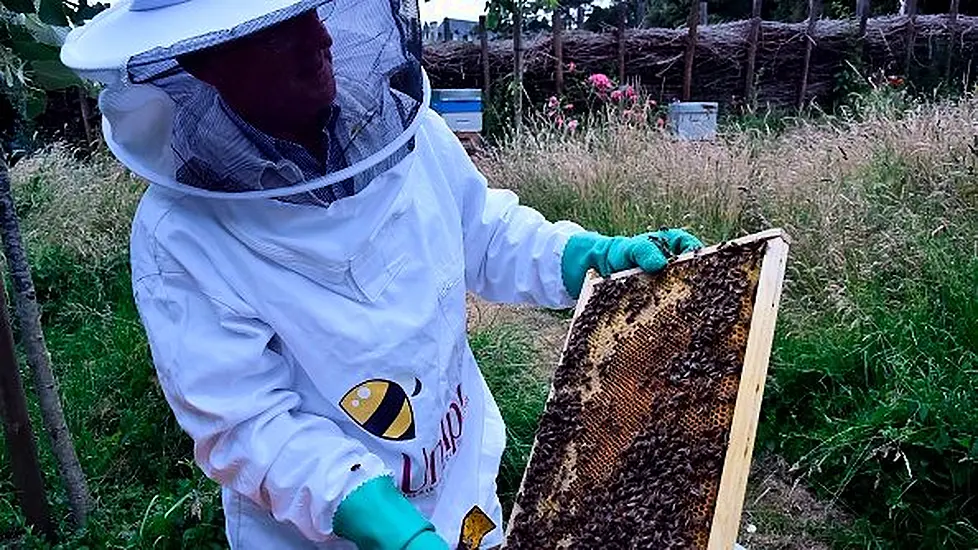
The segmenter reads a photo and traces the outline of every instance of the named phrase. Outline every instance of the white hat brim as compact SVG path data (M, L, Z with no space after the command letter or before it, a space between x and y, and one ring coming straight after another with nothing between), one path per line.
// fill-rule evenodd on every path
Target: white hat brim
M229 29L283 9L302 3L308 0L192 0L148 11L130 11L131 0L124 0L99 14L88 23L71 31L61 51L61 60L68 67L77 71L100 71L124 68L132 57L157 48L166 48L196 37Z

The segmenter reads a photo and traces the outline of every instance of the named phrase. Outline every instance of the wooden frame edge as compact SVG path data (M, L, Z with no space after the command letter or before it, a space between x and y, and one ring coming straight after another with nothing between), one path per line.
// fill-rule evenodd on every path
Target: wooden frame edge
M714 253L725 248L731 247L742 246L764 241L781 240L786 244L790 244L790 238L784 230L780 229L771 229L765 231L721 243L677 256L671 260L670 264L680 263ZM618 272L602 280L623 278L642 273L641 268L637 268L624 271Z
M774 302L774 313L776 317L784 273L787 251L790 239L786 232L781 229L771 229L681 255L673 259L673 263L683 262L716 252L729 246L740 246L763 241L769 241L768 248L765 252L755 305L755 309L761 298L761 292L765 274L764 267L768 265L773 243L783 248L783 256L780 262L780 275L778 279L777 292ZM578 299L557 365L562 364L575 324L587 305L597 284L605 280L622 278L642 273L642 269L634 269L617 273L605 278L600 277L594 269L588 271ZM524 472L509 519L504 527L504 541L508 540L514 521L522 512L519 501L526 479L526 472ZM743 503L743 495L746 488L746 476L736 509L736 521L731 541L736 539ZM716 512L711 527L711 536L708 550L715 550L713 539L716 528ZM527 469L532 463L536 448L535 437L527 461ZM769 341L764 361L764 375L766 376L767 362L771 345ZM748 472L753 444L753 434L751 434L750 449L747 456ZM726 461L721 478L721 490L728 471ZM544 406L548 406L553 396L552 383ZM751 351L751 337L754 333L754 322L752 322L747 351ZM755 429L759 412L759 404L753 423ZM738 390L738 400L735 407L739 407L742 392ZM718 495L716 510L720 510L720 493ZM727 458L731 457L729 450L732 446L732 438L728 449ZM745 371L749 355L745 353ZM734 423L738 416L735 408ZM732 544L722 550L730 550ZM732 435L734 424L730 427ZM773 343L773 325L771 335Z
M761 268L745 354L742 374L730 430L730 435L719 486L707 550L731 550L736 542L739 531L760 411L767 374L786 267L789 245L785 238L774 238L768 242Z

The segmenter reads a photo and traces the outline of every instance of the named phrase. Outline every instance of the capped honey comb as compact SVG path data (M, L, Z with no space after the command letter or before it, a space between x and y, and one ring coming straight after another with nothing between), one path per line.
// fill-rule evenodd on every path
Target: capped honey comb
M659 274L629 273L590 282L585 286L540 425L530 460L507 531L507 550L585 549L729 549L735 540L783 276L787 247L783 232L771 231L678 258Z

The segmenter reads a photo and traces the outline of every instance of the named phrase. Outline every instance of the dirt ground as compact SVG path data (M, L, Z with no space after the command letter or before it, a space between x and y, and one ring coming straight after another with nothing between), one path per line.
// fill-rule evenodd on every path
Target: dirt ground
M755 460L748 486L748 493L745 500L743 520L740 532L740 542L750 550L829 550L830 546L827 542L833 529L837 529L849 521L843 511L832 503L819 501L802 481L791 474L788 464L780 458L768 456Z
M791 475L789 465L778 457L766 456L755 459L744 505L743 520L738 541L749 550L829 550L830 546L825 542L833 529L846 521L844 513L830 503L819 502L802 481ZM471 295L468 300L468 326L470 331L490 329L497 326L520 327L531 334L537 356L536 367L542 379L549 379L558 362L571 321L568 316L527 306L494 305Z

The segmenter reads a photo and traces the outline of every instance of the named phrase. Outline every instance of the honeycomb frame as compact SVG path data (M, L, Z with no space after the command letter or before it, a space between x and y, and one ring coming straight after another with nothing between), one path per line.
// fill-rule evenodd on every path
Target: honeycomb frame
M591 275L583 288L507 530L506 549L593 548L677 548L729 550L736 540L786 264L789 240L782 230L771 230L675 258L662 273L651 275L632 270L604 279Z

